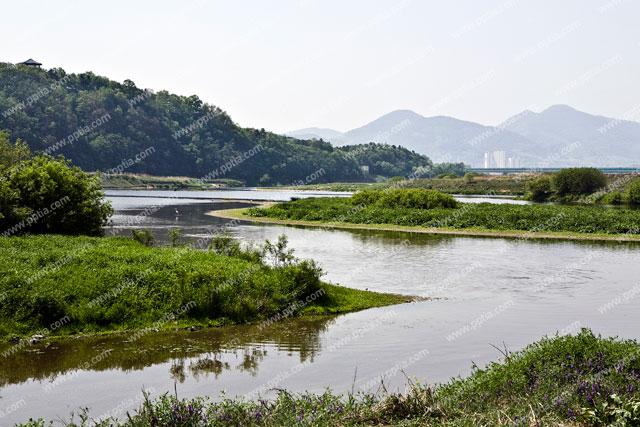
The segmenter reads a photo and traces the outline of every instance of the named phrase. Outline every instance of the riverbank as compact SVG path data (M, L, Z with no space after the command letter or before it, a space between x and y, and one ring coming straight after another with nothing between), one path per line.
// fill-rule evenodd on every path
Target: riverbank
M321 282L319 269L313 262L288 260L277 265L265 262L256 249L242 250L229 246L218 250L232 255L183 247L148 247L126 238L99 238L45 235L0 238L0 338L27 337L37 334L43 337L93 334L129 330L201 327L260 321L276 321L296 314L335 314L413 301L414 297L357 290Z
M298 190L353 192L368 189L383 189L395 187L432 189L449 194L472 195L504 195L521 196L526 193L526 183L536 178L540 174L530 173L516 176L511 175L501 176L489 176L477 175L470 179L449 175L441 177L398 180L393 179L383 182L346 183L342 182L296 186L267 187L263 189L282 190Z
M100 426L116 425L131 426L178 425L220 425L280 426L305 424L314 426L417 425L635 425L640 422L640 392L638 388L638 373L640 369L640 344L633 340L605 339L584 328L580 334L545 338L513 354L504 349L502 361L490 364L483 369L475 368L469 377L453 379L444 384L432 385L407 378L408 392L387 394L383 385L375 392L368 391L342 396L331 392L294 394L281 389L276 400L261 400L259 396L231 398L213 402L207 398L179 399L171 395L146 397L138 410L130 414L128 418L95 420L89 417L85 424L80 420L78 425L89 425L89 421ZM41 420L23 425L32 427L46 425Z
M565 232L543 232L520 230L494 230L477 227L476 228L458 229L451 227L430 228L417 225L411 226L405 226L392 224L376 223L359 224L346 222L334 222L312 221L281 219L254 216L249 214L249 210L255 208L237 208L239 209L219 210L207 212L207 215L228 219L234 219L262 223L335 229L349 229L372 230L443 235L486 237L526 239L546 239L569 240L598 241L640 242L640 236L621 233L617 234ZM260 205L265 208L276 205L275 203Z
M205 191L228 187L241 187L245 185L240 181L231 179L220 179L212 181L203 182L195 178L190 177L168 176L165 177L142 174L124 174L104 174L100 175L101 188L111 190L201 190Z

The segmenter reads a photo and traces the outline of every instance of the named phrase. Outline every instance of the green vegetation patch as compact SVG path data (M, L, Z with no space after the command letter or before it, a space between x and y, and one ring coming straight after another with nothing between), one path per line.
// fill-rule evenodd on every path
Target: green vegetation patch
M447 208L441 207L429 209L409 208L399 207L395 208L381 207L374 203L369 205L354 203L361 198L356 194L351 198L321 198L303 199L278 204L265 208L251 208L246 211L250 217L265 217L282 220L313 221L329 223L378 224L432 228L443 228L461 230L485 230L539 232L557 232L591 234L617 235L621 234L634 235L640 234L640 211L634 210L608 209L596 206L530 205L474 203L461 203L455 208Z
M125 238L100 238L48 235L0 238L0 337L24 336L36 333L63 335L146 328L163 328L192 325L209 325L265 319L312 295L324 295L305 304L305 311L311 313L334 313L404 302L406 297L369 293L328 285L320 281L321 271L312 261L296 261L281 241L267 245L266 254L256 249L241 250L219 237L217 250L204 251L183 247L152 248Z

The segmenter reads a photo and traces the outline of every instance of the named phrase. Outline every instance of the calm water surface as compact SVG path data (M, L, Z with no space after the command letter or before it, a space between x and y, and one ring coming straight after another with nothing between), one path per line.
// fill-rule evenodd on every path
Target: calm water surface
M242 223L229 229L234 236L244 241L261 241L286 234L298 257L318 260L326 273L324 280L357 288L433 297L437 300L369 310L341 316L291 319L262 329L256 324L195 331L149 333L133 343L127 335L43 342L3 359L0 369L0 411L21 400L24 405L0 419L0 426L34 417L57 418L81 407L91 407L94 417L115 409L133 410L139 403L135 399L143 387L154 391L152 395L173 392L175 382L180 397L207 395L216 397L224 390L229 396L258 392L271 398L270 387L315 391L329 387L340 392L350 391L357 367L355 389L376 391L379 377L396 366L403 366L406 373L434 383L469 373L472 362L482 365L501 356L490 343L516 350L548 333L575 333L582 325L605 335L640 338L640 298L621 299L612 308L602 311L603 306L638 285L640 246L629 243L595 243L439 236L372 231L311 229ZM130 192L108 192L116 211L107 235L129 235L132 227L150 227L159 242L166 241L167 228L180 227L186 239L206 238L226 221L205 215L209 210L243 206L247 203L215 200L190 192L141 192L144 197L134 198ZM384 379L388 389L403 390L406 382L400 373ZM225 191L225 199L257 200L257 196L242 191L232 197ZM272 200L287 200L293 193L283 192Z

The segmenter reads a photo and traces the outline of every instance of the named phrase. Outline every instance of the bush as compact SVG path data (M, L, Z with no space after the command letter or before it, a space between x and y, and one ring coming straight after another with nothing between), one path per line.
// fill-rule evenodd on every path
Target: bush
M627 188L627 194L629 202L633 204L640 204L640 179L635 179Z
M600 203L614 205L620 204L624 203L624 196L621 192L617 191L613 191L604 195L599 201Z
M46 155L40 155L20 163L18 167L9 167L3 171L5 181L0 187L0 230L4 230L4 236L28 232L39 234L45 233L66 234L70 235L81 234L94 236L103 235L103 229L113 211L108 201L104 200L104 194L100 187L99 177L90 177L78 167L71 167L69 162L61 157L57 159Z
M556 192L558 196L577 195L585 195L593 193L606 185L607 181L606 177L600 170L593 168L568 168L555 173L552 178L552 189Z
M464 176L465 182L467 183L469 183L473 182L474 178L474 174L470 172L467 172Z
M446 208L458 208L458 203L452 196L441 193L435 190L429 190L420 188L410 189L399 188L401 189L373 190L363 190L351 196L351 202L357 205L364 204L368 206L376 206L384 208L408 208L423 209Z
M533 201L540 202L546 201L553 193L552 188L552 182L550 177L544 174L535 180L527 182L526 187L527 193L526 198Z
M152 247L154 242L154 236L152 232L146 228L141 230L131 229L132 239L137 242L149 247Z

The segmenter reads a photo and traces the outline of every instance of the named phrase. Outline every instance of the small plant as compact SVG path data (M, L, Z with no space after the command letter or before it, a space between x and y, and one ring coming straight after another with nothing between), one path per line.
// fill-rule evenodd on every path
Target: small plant
M613 394L608 397L607 400L594 408L583 408L583 419L591 423L596 426L640 426L640 398L631 399L624 401L617 395Z
M266 239L264 247L265 253L268 254L273 263L274 267L285 266L291 265L295 260L295 258L293 254L294 250L287 248L288 242L288 238L284 234L278 237L278 241L274 244L270 242L270 240Z
M169 232L170 246L175 248L180 246L181 230L180 228L171 228L173 229L169 229Z
M241 247L240 242L231 237L226 231L225 233L217 235L213 238L211 243L208 248L217 254L231 256L238 256L241 251Z
M146 246L152 247L154 243L154 236L152 232L146 228L141 230L135 229L131 229L132 236L133 240Z

